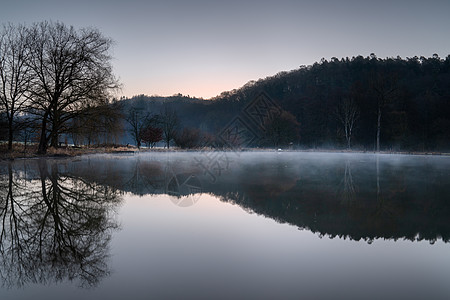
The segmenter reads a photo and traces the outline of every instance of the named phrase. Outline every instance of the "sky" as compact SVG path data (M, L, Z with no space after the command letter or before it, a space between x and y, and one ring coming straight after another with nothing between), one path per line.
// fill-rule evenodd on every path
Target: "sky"
M292 70L324 59L349 57L374 53L380 58L395 57L431 56L436 53L443 58L450 54L450 0L427 1L405 0L376 1L354 0L287 0L269 1L225 0L221 1L187 0L146 1L132 0L79 0L75 1L53 0L0 0L0 22L24 23L30 25L35 22L46 20L59 21L77 28L94 27L116 42L112 51L114 71L124 86L119 94L128 97L141 94L168 96L179 93L206 99L239 87L250 81L274 75L279 72Z

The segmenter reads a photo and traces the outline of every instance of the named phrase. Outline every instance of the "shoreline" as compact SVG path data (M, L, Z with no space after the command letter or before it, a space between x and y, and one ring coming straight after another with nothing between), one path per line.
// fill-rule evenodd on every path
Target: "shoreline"
M134 147L109 147L87 148L65 148L49 148L48 153L43 155L40 155L32 151L26 152L15 150L11 152L5 151L0 151L0 160L30 159L41 158L64 158L75 157L94 154L130 154L160 152L204 152L215 151L213 148L209 149L202 148L194 149L182 149L176 148L166 149L164 148L138 149ZM220 151L229 152L266 152L289 153L338 153L361 154L377 154L427 156L450 156L450 152L428 151L379 151L357 150L335 149L278 149L272 148L245 148L241 149L225 149Z

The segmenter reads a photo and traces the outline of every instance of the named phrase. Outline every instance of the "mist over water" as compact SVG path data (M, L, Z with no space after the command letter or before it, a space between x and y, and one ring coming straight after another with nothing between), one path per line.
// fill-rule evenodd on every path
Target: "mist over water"
M420 298L446 299L449 295L450 262L448 258L450 235L450 158L443 156L420 156L334 153L283 152L176 152L170 153L143 153L135 155L92 155L68 159L22 160L0 163L0 216L3 221L0 258L1 299L27 299L39 294L47 299L68 298L78 299L169 298L306 298L310 297L344 299L359 297L377 299Z

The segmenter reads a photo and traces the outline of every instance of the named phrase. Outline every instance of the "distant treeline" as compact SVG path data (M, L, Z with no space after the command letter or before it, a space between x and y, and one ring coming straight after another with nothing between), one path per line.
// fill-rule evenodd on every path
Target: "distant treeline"
M281 73L257 82L252 82L238 90L223 94L216 100L223 101L247 101L256 90L264 90L284 108L294 114L300 123L300 144L309 147L322 147L344 144L345 138L344 127L340 118L343 110L352 110L345 103L354 103L357 114L354 126L354 145L370 150L376 147L378 117L381 116L381 148L388 148L419 150L450 149L450 55L443 60L436 55L429 58L424 57L379 59L374 55L365 58L361 56L352 58L324 60L311 66L289 72Z
M298 129L298 134L289 133L286 138L278 137L279 146L291 146L301 148L345 148L350 147L363 150L377 150L377 139L381 150L445 151L450 149L450 55L443 59L435 55L431 57L395 58L380 59L373 54L367 57L358 56L351 58L323 60L310 66L302 66L298 69L248 83L241 88L223 93L209 100L194 99L180 95L168 98L152 97L141 95L122 101L125 114L132 107L155 113L161 112L163 106L170 106L178 115L181 127L195 128L214 136L218 134L232 119L240 114L246 105L263 92L295 118L298 123L288 127L290 131ZM269 136L256 146L275 146L277 140ZM288 123L292 125L292 119Z

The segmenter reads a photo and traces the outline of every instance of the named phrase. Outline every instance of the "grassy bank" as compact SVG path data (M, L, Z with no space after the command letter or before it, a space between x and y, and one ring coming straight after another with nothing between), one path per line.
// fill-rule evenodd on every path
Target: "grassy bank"
M13 149L9 152L6 144L0 144L0 159L5 160L11 160L21 158L51 157L71 157L88 154L103 153L119 153L124 152L124 153L132 151L132 152L137 151L137 148L131 147L119 146L115 147L111 146L99 147L62 147L56 148L50 147L45 155L37 154L37 145L29 145L25 148L23 144L13 144Z

